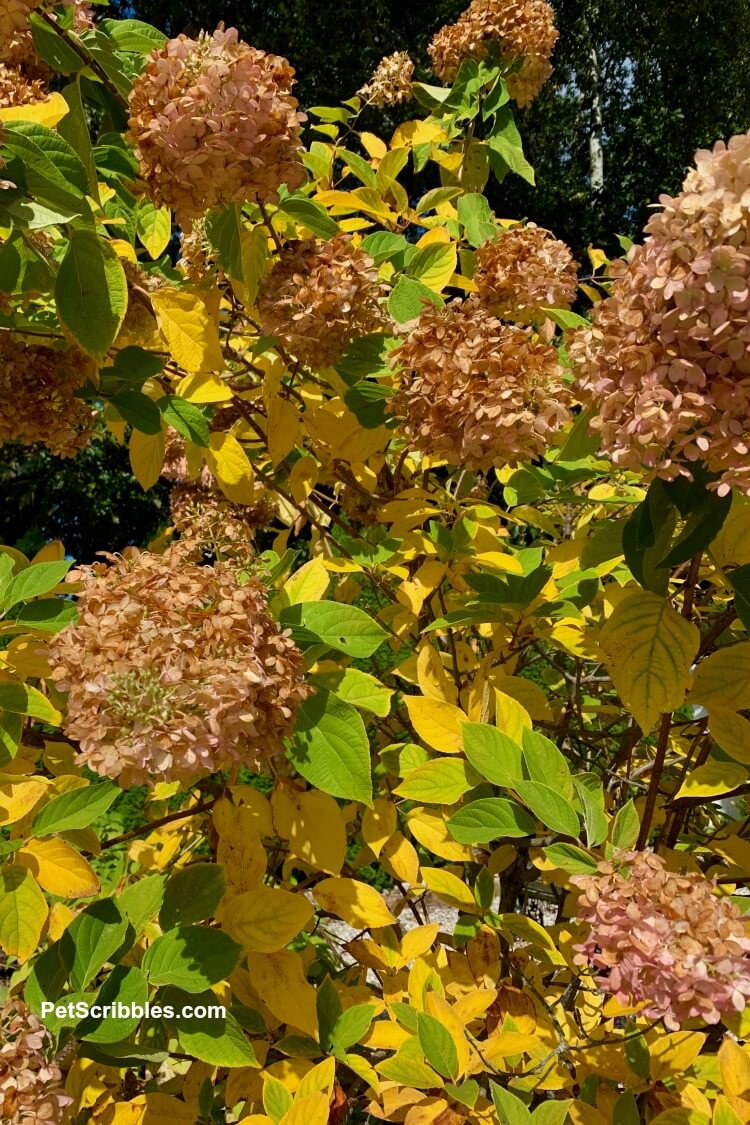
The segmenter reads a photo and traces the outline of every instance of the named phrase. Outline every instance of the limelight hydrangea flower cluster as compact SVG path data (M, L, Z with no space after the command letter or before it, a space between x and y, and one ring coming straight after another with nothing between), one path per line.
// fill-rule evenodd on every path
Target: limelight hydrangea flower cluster
M298 128L305 119L291 93L294 71L285 59L260 51L240 41L236 30L219 28L212 35L202 34L197 41L182 35L167 42L163 49L153 51L142 74L136 78L131 94L128 140L135 146L144 179L154 203L170 205L185 228L211 208L231 202L276 201L282 183L293 192L305 179Z
M358 92L369 104L381 107L400 104L410 100L412 96L412 84L414 65L407 52L396 52L381 59L371 78Z
M696 153L696 167L690 171L678 196L660 198L661 210L648 220L644 244L632 247L625 261L618 265L611 295L594 308L591 327L574 334L568 350L577 374L578 399L599 411L591 425L601 433L602 449L622 468L644 469L665 479L692 475L690 466L702 461L720 479L713 485L722 495L734 487L750 493L750 139L750 132Z
M16 998L10 998L0 1010L0 1120L8 1125L52 1125L61 1121L66 1107L74 1100L64 1090L62 1074L59 1067L49 1060L52 1041L50 1034L24 1002Z
M434 72L444 82L453 82L464 59L484 60L492 43L497 43L503 63L519 62L520 66L507 76L509 95L521 106L526 106L536 97L552 72L550 59L559 34L555 27L552 7L544 0L474 0L454 24L443 27L437 32L428 48Z
M218 563L206 567L190 561L190 547L177 543L161 555L129 549L122 557L106 556L109 561L82 568L69 577L84 584L78 599L79 621L56 635L50 642L50 656L58 689L69 693L65 733L80 743L82 762L101 775L117 779L123 788L173 779L187 785L238 762L254 767L261 759L283 751L283 739L292 733L297 708L310 692L302 678L303 658L288 634L280 630L266 609L266 594L260 580L252 576L242 583L237 568Z
M310 240L288 243L270 273L263 279L258 298L258 308L264 333L277 336L294 357L313 368L329 366L340 358L352 340L377 331L384 326L385 318L379 303L382 292L376 268L368 253L352 245L351 236L340 234L323 243Z
M476 251L477 266L474 276L481 302L492 314L507 320L525 322L544 320L544 307L568 309L575 298L577 287L577 265L568 246L548 232L532 224L516 226L483 243Z
M91 440L94 414L89 405L74 394L93 373L92 361L77 348L71 347L66 351L34 344L26 344L4 332L0 336L0 446L14 441L28 446L42 442L55 456L72 457Z
M621 1003L645 1004L641 1014L650 1019L663 1019L669 1030L676 1030L688 1019L699 1018L708 1024L716 1024L724 1014L743 1010L750 998L750 942L746 925L736 905L728 898L716 896L714 882L696 873L681 875L668 871L662 858L652 853L631 851L599 864L597 874L572 876L571 881L579 890L578 919L591 927L587 938L578 948L577 961L604 971L595 981L602 990L614 994Z
M44 0L3 0L0 16L0 61L19 69L28 77L46 77L52 73L46 63L37 55L33 42L29 19L32 12L42 10L45 6ZM73 26L77 33L93 25L93 18L91 6L88 0L61 0L67 8L74 8L73 19Z
M426 305L416 325L402 344L391 353L391 361L400 367L400 387L389 408L401 418L402 430L415 448L470 469L488 469L494 465L511 464L537 457L547 448L551 434L570 420L570 394L562 378L556 348L535 338L529 328L505 324L488 313L475 297L451 302L441 308Z

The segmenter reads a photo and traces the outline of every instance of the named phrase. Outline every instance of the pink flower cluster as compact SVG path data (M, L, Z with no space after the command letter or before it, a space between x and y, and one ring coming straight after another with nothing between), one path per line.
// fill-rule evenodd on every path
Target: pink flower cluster
M260 51L240 41L236 30L219 28L210 36L203 33L197 41L182 35L152 53L143 73L135 80L130 98L129 141L134 144L153 201L173 207L181 224L189 230L191 221L213 207L232 202L278 200L278 187L285 183L292 192L306 178L300 158L299 127L305 119L291 93L294 71L285 59Z
M591 927L587 938L578 948L577 963L591 965L606 972L595 979L598 986L625 1004L632 1002L645 1005L641 1014L650 1019L662 1018L669 1029L676 1030L687 1020L698 1018L709 1024L718 1023L724 1013L743 1010L750 998L750 938L738 907L727 897L717 897L713 881L695 873L681 875L668 871L662 858L652 853L632 851L618 854L611 862L600 862L597 874L573 876L570 881L580 889L578 919Z
M11 998L0 1009L0 1120L7 1125L50 1125L61 1121L66 1107L74 1100L65 1092L60 1067L48 1060L52 1043L50 1034L22 1000Z
M665 479L692 475L690 466L700 461L720 477L715 486L721 495L736 487L750 495L750 132L696 154L696 163L676 198L661 197L662 209L647 222L645 243L633 247L618 268L610 296L595 307L590 328L577 331L569 342L570 359L577 370L577 395L584 404L599 410L591 425L601 432L602 448L617 465L633 469L642 467Z

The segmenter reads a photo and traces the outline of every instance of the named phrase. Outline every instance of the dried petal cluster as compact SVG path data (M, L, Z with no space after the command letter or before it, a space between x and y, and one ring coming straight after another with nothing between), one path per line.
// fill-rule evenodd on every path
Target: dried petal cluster
M577 963L589 963L606 972L596 980L599 986L623 1002L644 1003L643 1016L663 1019L667 1027L676 1031L685 1020L697 1018L714 1025L725 1014L744 1009L750 997L750 939L738 907L727 897L717 897L714 882L698 874L679 875L667 870L662 858L650 852L627 852L598 865L598 874L572 876L571 880L580 890L578 918L592 927L585 942L578 947Z
M371 79L357 92L370 104L380 107L400 104L410 100L412 96L412 84L414 65L407 52L396 52L381 59Z
M89 442L94 414L89 405L74 395L93 373L91 361L79 349L72 347L65 351L33 344L24 344L3 332L0 337L0 446L11 441L27 445L42 443L56 456L73 456Z
M0 1120L8 1125L37 1125L60 1122L66 1107L73 1100L64 1090L62 1073L57 1065L48 1060L52 1045L51 1035L21 999L10 998L0 1010Z
M662 210L651 217L645 229L646 241L633 247L617 270L610 296L595 307L590 328L579 332L570 340L570 357L578 372L577 388L580 399L600 412L591 424L601 432L603 450L620 466L637 469L642 466L664 479L691 475L690 466L699 460L720 477L718 491L725 494L733 485L750 494L750 141L750 132L696 154L696 162L677 197L661 197Z
M339 234L323 243L312 240L293 242L286 247L271 272L264 278L258 298L258 307L264 332L276 336L295 357L311 367L329 366L338 360L352 340L382 328L386 319L378 301L382 292L374 262L364 250L353 246L349 235Z
M277 200L279 186L285 184L292 191L305 180L300 157L299 125L305 118L291 94L294 71L285 59L260 51L239 40L237 30L220 28L210 35L203 33L197 41L183 36L168 41L163 49L152 52L143 73L135 80L130 97L129 140L135 145L143 176L154 202L174 207L179 221L189 229L191 221L217 205L233 202Z
M502 323L487 313L475 298L452 301L443 308L426 306L416 325L403 344L392 352L392 361L402 368L402 383L389 408L401 418L403 430L416 448L470 469L487 469L496 464L513 464L539 456L548 445L551 434L570 420L569 393L561 378L561 371L555 348L533 338L530 329Z
M0 61L19 69L29 78L47 78L52 72L48 66L37 54L33 42L29 20L30 13L44 7L43 0L4 0L0 12ZM88 0L61 0L65 6L74 8L73 27L79 33L94 24L91 6Z
M575 298L577 286L577 265L568 246L548 232L532 224L515 227L482 244L476 252L477 267L474 277L482 304L493 314L503 319L520 322L544 320L544 308L568 308Z
M40 79L27 79L20 69L0 63L0 108L10 108L38 103L44 101L47 96L46 88Z
M258 529L268 526L276 515L276 506L272 497L262 485L256 482L257 503L240 505L230 502L221 491L207 466L203 466L197 477L191 478L184 450L184 440L171 429L167 435L166 459L161 474L174 482L169 499L172 524L180 536L180 542L189 547L193 557L199 561L207 557L237 564L248 564L255 556L254 537Z
M453 82L464 59L484 60L494 42L497 46L502 62L519 64L507 77L509 95L521 106L527 105L536 97L552 71L550 60L559 33L555 27L553 10L547 0L474 0L454 24L443 27L435 35L428 48L434 72L443 82Z
M236 569L221 563L203 567L189 560L189 547L178 543L160 555L128 549L125 556L80 569L73 577L85 583L78 600L79 622L56 635L49 646L57 687L69 693L65 733L80 742L83 762L100 775L116 778L123 787L174 779L186 785L236 763L251 765L282 750L282 739L292 732L296 710L309 691L302 679L303 657L286 633L280 631L267 611L265 590L256 576L241 582Z

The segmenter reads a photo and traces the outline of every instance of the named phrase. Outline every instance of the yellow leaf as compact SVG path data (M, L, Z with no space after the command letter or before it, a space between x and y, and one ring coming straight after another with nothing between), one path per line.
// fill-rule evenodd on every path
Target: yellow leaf
M531 729L532 725L531 719L525 708L513 697L496 688L494 692L495 698L495 725L515 742L521 743L524 729Z
M0 947L8 956L17 957L22 964L38 949L41 934L48 915L47 902L33 877L27 868L16 863L0 871Z
M428 992L426 996L426 1011L438 1020L451 1037L456 1048L458 1059L458 1076L459 1080L466 1072L470 1057L470 1049L464 1033L464 1025L452 1008L441 995L435 992Z
M446 817L438 810L415 806L407 814L407 824L411 834L427 851L451 862L471 862L474 858L473 850L467 845L460 844L452 839L446 827Z
M48 939L53 942L58 940L70 924L75 916L74 912L67 906L63 903L57 902L51 908L49 912L48 925Z
M747 1047L742 1047L734 1040L726 1035L718 1052L718 1060L724 1093L734 1098L747 1099L750 1095L750 1054Z
M294 500L298 504L304 503L317 482L319 474L319 467L317 462L311 455L305 455L295 462L289 475L289 487Z
M669 1078L681 1078L698 1056L706 1039L705 1035L695 1032L683 1031L664 1035L648 1043L650 1061L649 1068L651 1082L663 1081Z
M421 956L432 948L440 928L439 923L431 923L406 932L401 943L401 957L404 965Z
M0 825L5 826L12 824L21 819L34 807L47 790L47 781L37 778L21 781L16 781L0 777Z
M159 478L164 461L165 451L165 441L163 432L152 434L146 434L133 428L129 444L129 453L131 468L136 479L144 490L150 489Z
M332 1056L310 1069L302 1079L295 1096L297 1100L316 1092L323 1092L329 1100L332 1097L335 1079L336 1061Z
M747 767L719 761L711 761L691 771L676 794L674 799L692 797L714 797L731 791L744 783L747 779Z
M159 328L175 361L189 373L200 373L218 371L224 366L218 330L203 299L188 290L165 287L149 294Z
M329 1101L327 1096L321 1092L317 1092L302 1098L296 1098L292 1107L281 1120L280 1125L328 1125L329 1113Z
M409 885L416 883L419 877L419 859L416 851L413 846L401 833L397 831L384 846L381 855L381 862L386 869L399 880Z
M29 869L44 890L64 898L86 897L97 893L99 889L99 880L88 862L72 847L61 839L53 837L44 839L31 839L17 852L15 857L18 862Z
M267 857L257 827L257 821L252 809L242 806L231 806L226 802L227 807L221 818L221 827L215 814L214 820L219 834L219 842L217 852L217 860L222 865L228 887L234 893L243 893L259 885L266 870Z
M233 397L233 392L220 376L214 373L204 373L187 375L178 384L176 393L187 401L197 403L209 403L230 401Z
M421 120L412 120L400 124L394 132L391 142L391 148L413 147L415 145L437 142L445 138L445 131L438 123Z
M376 857L380 854L381 850L396 830L397 820L396 808L392 801L379 797L374 800L373 808L365 810L362 820L361 834L364 841Z
M711 735L722 749L733 758L746 766L750 766L750 721L735 711L721 708L713 705L710 712L708 725Z
M40 102L0 109L0 122L21 121L30 122L50 128L54 128L67 114L70 108L64 97L59 93L55 92L51 96Z
M457 701L457 691L456 684L446 672L439 654L430 643L424 641L418 651L416 665L417 681L424 696L454 705Z
M490 1063L533 1050L539 1043L538 1037L532 1034L510 1031L505 1031L491 1037L486 1041L482 1043L482 1057Z
M338 878L329 878L315 885L313 892L315 898L322 909L342 919L357 929L365 929L380 928L395 923L396 919L386 905L381 895L375 888L354 879Z
M382 159L386 154L388 150L386 144L376 135L369 132L361 132L360 139L366 151L371 158L378 160Z
M145 1094L145 1112L142 1121L142 1125L194 1125L200 1111L196 1103L189 1103L163 1093L154 1093Z
M710 548L711 555L718 565L723 568L729 565L744 565L750 562L750 504L740 504L735 500L727 517L719 532L712 542Z
M315 989L308 983L300 954L289 951L281 951L273 954L255 954L248 959L248 970L251 983L265 1005L277 1019L300 1029L313 1037L317 1037L318 1027Z
M546 696L542 688L535 682L520 676L506 675L492 675L490 680L501 692L515 700L522 706L532 720L541 722L552 721L553 716Z
M230 899L223 912L223 928L249 952L275 953L285 948L294 937L308 924L314 913L312 905L302 894L294 894L285 890L262 885Z
M411 723L419 737L431 748L447 753L460 753L462 749L461 728L469 719L457 706L437 700L412 696L406 696L405 701Z
M9 665L16 674L22 678L32 677L45 678L51 676L51 668L48 658L48 649L46 643L42 640L31 637L23 636L14 639L5 651L5 655Z
M291 853L315 870L324 871L337 876L345 859L347 843L346 827L338 805L334 799L325 793L313 790L304 792L279 787L273 794L272 803L276 830L280 836L288 841Z
M267 436L269 455L274 466L278 466L293 449L297 441L299 433L299 415L296 407L288 400L277 395L272 398L268 407Z
M215 432L210 434L210 447L205 451L206 463L218 482L224 495L231 501L238 504L251 504L255 501L254 477L251 465L242 447L235 437L228 433Z
M317 556L305 564L288 579L282 587L290 605L302 602L317 601L323 598L331 581L322 558Z
M470 914L481 914L481 909L477 904L472 893L467 885L455 875L446 869L438 868L422 867L421 876L423 881L436 896L448 905Z
M63 543L60 539L54 539L48 543L35 554L31 560L31 565L43 562L62 561L65 557L65 551Z
M602 629L599 640L608 671L624 705L631 711L644 732L649 734L662 713L672 711L684 702L690 675L690 669L698 649L700 637L698 628L674 611L668 600L648 591L638 590L630 593L618 605Z

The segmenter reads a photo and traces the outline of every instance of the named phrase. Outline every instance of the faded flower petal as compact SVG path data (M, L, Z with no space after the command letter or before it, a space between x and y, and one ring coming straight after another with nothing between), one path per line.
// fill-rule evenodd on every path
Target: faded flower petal
M75 397L75 393L93 373L91 360L75 347L63 350L32 344L24 344L3 332L0 337L0 445L16 442L26 445L42 443L56 456L73 456L91 440L94 415L89 405L82 399Z
M52 1038L39 1020L22 1000L11 997L0 1010L0 1120L8 1125L39 1125L43 1123L59 1123L62 1119L65 1109L74 1100L65 1092L61 1069L51 1060Z
M380 107L400 104L411 99L414 65L407 52L396 52L381 59L371 78L358 92L368 103Z
M481 303L493 314L503 319L521 322L544 320L543 307L568 309L575 298L577 286L577 265L568 246L548 232L531 224L515 227L482 244L477 250L475 279Z

